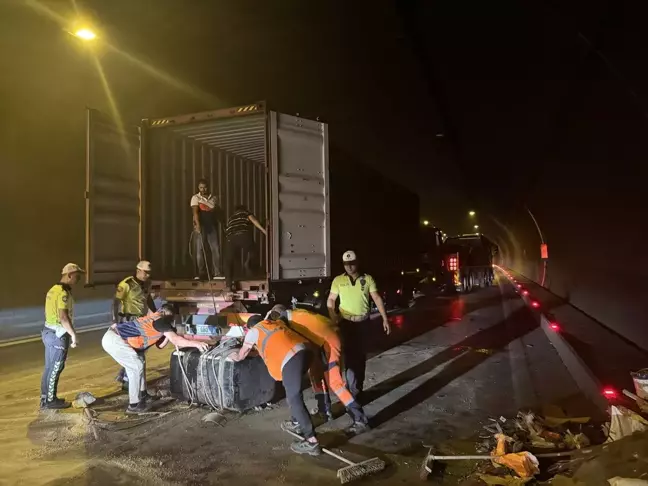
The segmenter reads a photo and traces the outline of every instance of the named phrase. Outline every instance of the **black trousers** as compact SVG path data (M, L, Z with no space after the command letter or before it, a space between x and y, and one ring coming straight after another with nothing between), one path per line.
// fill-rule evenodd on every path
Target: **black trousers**
M343 319L340 324L340 333L342 341L342 352L345 370L345 379L348 387L355 400L358 400L363 390L366 367L366 337L369 330L369 319L358 322L354 322Z
M295 354L284 366L282 372L282 381L292 416L292 420L298 422L302 431L304 438L308 439L315 436L313 424L309 413L303 400L302 387L302 381L303 377L308 371L312 357L310 350L302 350Z
M232 284L236 276L241 276L241 272L250 277L251 272L256 268L256 246L253 238L250 233L246 233L233 236L228 239L225 250L225 275L227 284ZM241 261L244 262L241 269Z

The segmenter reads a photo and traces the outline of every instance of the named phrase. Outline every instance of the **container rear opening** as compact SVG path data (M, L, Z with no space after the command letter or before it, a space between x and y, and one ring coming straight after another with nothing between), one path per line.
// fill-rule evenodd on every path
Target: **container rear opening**
M192 228L191 196L197 192L198 180L205 178L220 207L221 268L224 268L223 252L226 251L224 237L224 225L238 204L244 204L264 226L268 219L266 148L266 113L261 113L235 117L151 127L144 133L143 146L145 189L144 214L144 231L145 257L156 263L156 280L192 278L196 273L195 264L190 255L190 240ZM234 274L236 279L266 277L268 259L266 238L254 228L253 233L259 270L253 275Z

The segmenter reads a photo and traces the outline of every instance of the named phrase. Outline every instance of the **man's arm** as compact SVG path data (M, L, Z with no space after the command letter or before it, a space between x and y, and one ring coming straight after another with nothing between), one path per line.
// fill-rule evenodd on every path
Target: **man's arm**
M243 345L238 352L235 352L229 355L229 358L236 362L244 360L249 354L252 349L254 345L249 343L244 343Z
M112 317L113 323L118 323L119 321L119 311L121 303L121 302L118 298L114 298L113 300L112 307Z
M206 342L189 340L178 335L172 331L168 331L164 333L165 338L173 344L178 347L193 347L199 349L202 353L208 350L209 346Z
M383 319L383 328L386 334L390 334L391 328L385 308L383 300L379 293L376 291L370 291L370 294L377 307L379 312Z
M156 342L156 344L155 344L158 349L163 349L169 342L169 340L166 336Z
M198 205L193 205L191 206L192 210L193 226L196 231L200 232L201 228L200 227L199 212L200 210Z
M327 306L330 318L336 325L339 322L340 318L339 314L336 312L335 307L338 296L338 294L331 291L329 294L327 302Z
M248 217L249 221L261 232L265 235L267 236L267 233L265 229L259 222L254 215L250 214Z
M68 309L59 309L59 319L63 327L71 337L71 347L75 348L77 345L77 340L76 333L71 322Z
M154 300L151 294L149 293L147 297L147 305L151 312L156 312L156 308Z

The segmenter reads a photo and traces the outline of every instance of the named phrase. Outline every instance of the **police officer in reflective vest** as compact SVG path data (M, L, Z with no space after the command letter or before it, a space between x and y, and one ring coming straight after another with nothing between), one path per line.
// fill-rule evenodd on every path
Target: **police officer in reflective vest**
M281 318L286 320L290 328L306 338L317 346L322 360L314 359L310 371L311 380L318 404L319 411L324 413L330 418L330 400L328 389L332 390L344 405L353 422L347 432L355 434L361 433L369 429L368 420L362 407L355 399L345 384L341 370L341 341L337 331L331 320L324 316L304 309L295 309L291 310L280 304L276 304L269 313L271 319Z
M346 251L343 255L343 261L345 272L334 279L332 283L327 303L329 314L334 323L339 324L343 347L343 359L345 367L346 383L354 397L358 398L363 389L366 365L366 348L365 343L369 329L369 325L371 307L370 298L374 301L383 321L383 328L386 334L390 333L391 329L382 298L378 292L377 286L372 276L360 271L355 251ZM339 315L336 311L336 302L339 296Z
M126 414L137 414L145 412L149 409L151 398L146 391L145 364L142 351L153 345L163 348L169 341L179 347L194 347L203 352L208 349L208 343L188 340L176 334L174 324L174 307L166 303L155 313L130 321L113 324L107 331L102 339L102 347L109 354L125 369L128 376L129 392L129 404L126 410Z
M64 368L69 347L75 348L78 343L76 332L73 326L74 316L74 301L71 291L72 286L79 282L81 274L86 272L76 264L68 263L62 270L62 275L59 283L55 284L47 293L45 307L45 325L41 335L45 348L45 365L41 383L40 405L42 409L59 409L68 408L71 404L57 397L57 390L59 378Z
M149 261L142 260L137 264L135 275L128 276L118 284L112 306L113 324L130 321L146 315L149 311L153 312L157 311L150 290L150 279L152 269ZM122 368L117 376L116 380L127 386L127 377L124 369Z
M301 386L303 377L309 369L313 355L307 340L287 327L285 322L281 320L264 320L260 315L253 315L247 321L248 330L242 348L228 357L234 361L240 361L246 358L254 346L265 363L270 375L277 381L282 381L293 419L282 423L282 428L303 436L305 440L296 442L291 445L291 450L299 454L320 455L321 451L310 415L304 403Z

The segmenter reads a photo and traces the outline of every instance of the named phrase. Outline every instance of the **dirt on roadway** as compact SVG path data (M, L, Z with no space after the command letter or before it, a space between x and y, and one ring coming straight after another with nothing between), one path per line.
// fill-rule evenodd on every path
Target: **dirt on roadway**
M340 484L335 472L343 465L329 457L301 457L290 452L291 438L278 427L289 414L283 401L266 410L243 414L227 413L223 426L200 422L208 410L165 399L159 406L172 414L140 424L122 421L126 398L113 380L119 366L99 348L102 333L87 333L78 349L72 350L61 380L60 394L71 400L79 391L88 391L105 400L95 407L99 420L106 421L111 429L98 429L100 441L95 440L79 411L37 413L43 345L38 342L0 350L2 378L0 420L0 484L52 485L175 484L229 484L264 485L309 483L319 485ZM585 402L531 315L509 289L494 287L467 296L431 299L394 318L394 334L386 340L377 322L371 345L375 351L368 363L366 390L367 411L372 418L374 429L349 441L341 431L350 421L343 415L318 429L321 442L355 461L378 456L388 463L386 470L372 478L372 482L387 484L420 483L419 470L425 451L421 443L434 443L440 453L474 453L474 443L488 417L514 415L520 407L552 403L582 409ZM148 353L148 375L151 382L167 374L170 350L153 350ZM454 463L447 468L443 484L457 484L473 466L469 463ZM313 396L307 391L308 405L314 407Z

